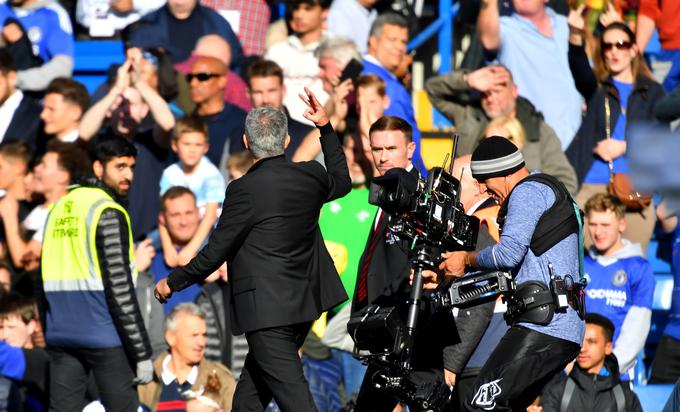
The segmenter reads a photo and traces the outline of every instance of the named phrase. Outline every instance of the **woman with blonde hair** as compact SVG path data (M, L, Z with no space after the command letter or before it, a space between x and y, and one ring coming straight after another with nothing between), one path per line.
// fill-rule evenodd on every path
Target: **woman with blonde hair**
M529 171L537 170L551 175L560 180L571 193L575 193L577 188L575 172L562 151L560 142L554 133L545 133L543 138L536 140L527 139L524 127L516 117L501 116L490 121L485 130L483 137L500 136L507 138L519 148L524 158L526 166Z

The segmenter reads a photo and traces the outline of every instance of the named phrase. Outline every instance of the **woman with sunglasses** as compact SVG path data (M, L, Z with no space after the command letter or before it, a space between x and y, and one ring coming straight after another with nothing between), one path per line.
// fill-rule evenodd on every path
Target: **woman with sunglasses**
M611 173L630 173L626 158L627 141L628 134L634 124L655 122L654 107L665 94L661 85L654 81L640 51L635 43L635 36L629 27L620 22L609 23L601 32L598 52L595 56L595 70L591 69L584 50L582 34L579 39L578 20L584 18L577 11L570 13L570 68L580 91L588 101L586 113L580 129L565 153L576 171L580 186L576 199L581 207L595 193L606 193ZM650 240L654 225L653 203L640 212L627 212L626 219L628 226L623 236L635 243L640 243L644 252ZM586 245L592 241L588 237Z

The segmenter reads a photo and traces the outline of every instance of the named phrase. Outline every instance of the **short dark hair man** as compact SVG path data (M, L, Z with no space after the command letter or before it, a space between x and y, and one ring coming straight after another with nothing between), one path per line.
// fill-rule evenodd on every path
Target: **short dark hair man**
M0 51L0 111L5 122L0 122L0 142L14 140L19 140L25 142L34 150L42 127L40 119L41 108L40 104L31 98L24 95L22 91L17 88L17 72L14 60L6 48L2 47Z
M584 341L574 366L568 376L561 376L554 379L547 385L541 397L542 412L574 412L587 410L598 411L616 410L634 412L641 412L642 408L636 395L630 388L629 383L623 383L619 377L618 362L612 352L613 346L614 325L610 320L600 314L588 313L585 318L586 326Z
M286 115L279 110L269 107L256 108L247 115L244 142L257 161L246 174L229 185L219 222L208 243L190 263L176 270L156 285L156 296L162 303L173 293L203 279L227 261L230 269L228 286L231 294L231 321L234 334L245 333L250 350L240 376L233 403L235 410L264 409L273 396L283 411L316 411L307 383L304 379L298 351L310 329L312 322L323 312L346 300L347 296L325 245L318 226L318 216L323 203L342 197L351 190L351 182L345 157L337 137L322 106L311 91L305 89L306 98L301 95L308 107L305 117L319 127L326 166L326 170L317 162L290 163L282 156L288 140Z
M581 272L579 250L582 246L580 216L566 188L552 176L539 174L529 175L519 149L506 138L495 135L482 141L472 155L471 168L473 176L487 193L502 205L499 214L502 233L499 243L478 252L449 252L440 266L447 276L462 276L468 267L475 269L511 271L517 284L513 297L521 300L509 300L508 322L512 325L483 367L465 404L468 411L491 410L507 411L525 408L539 395L544 385L577 355L583 339L584 323L570 303L561 313L551 302L558 301L549 285L552 275L563 277L570 276L574 283L579 282ZM522 304L527 296L541 294L548 303ZM575 295L571 301L580 300Z
M152 378L151 348L135 294L133 280L136 275L135 256L129 218L125 209L119 202L126 196L131 184L137 151L133 145L122 137L108 135L96 140L93 150L93 171L98 180L85 182L75 186L54 205L46 222L42 256L42 280L47 302L45 338L52 358L50 373L50 406L56 410L81 410L85 405L85 391L89 370L94 373L103 404L107 409L121 411L136 411L139 406L134 384L147 382ZM133 368L137 364L137 378Z
M83 84L70 78L57 78L50 82L45 92L43 109L40 116L44 123L44 130L47 135L51 135L64 142L74 142L79 139L79 131L80 121L82 117L87 110L89 105L89 94Z
M390 235L387 216L383 209L378 209L362 255L359 264L351 311L353 315L370 305L395 306L402 316L406 315L407 306L405 304L409 296L409 275L411 267L409 257L410 242ZM411 162L414 154L415 144L412 139L413 130L407 121L398 117L390 116L382 116L371 126L369 133L371 154L376 168L381 176L394 168L407 169L413 176L418 176L418 171ZM440 382L444 380L443 351L445 346L454 343L453 319L449 318L451 323L434 320L427 327L419 329L415 344L416 348L413 353L412 366L425 381ZM376 369L370 364L357 397L356 411L391 411L399 403L396 397L375 388L373 379Z
M330 1L326 0L293 0L288 2L289 12L286 17L290 27L291 34L283 41L278 42L269 47L265 55L266 59L276 62L283 70L287 92L284 98L285 106L291 110L291 116L298 121L309 124L303 116L305 106L298 100L297 93L305 87L309 88L318 98L322 104L326 104L329 97L322 85L316 52L324 36L324 26Z
M376 19L371 27L368 46L368 51L363 60L364 69L363 74L374 74L380 77L385 81L387 94L390 100L390 105L385 111L386 115L399 117L407 121L413 129L413 140L416 145L413 164L422 172L426 171L420 153L420 133L416 121L410 94L400 80L396 78L395 73L406 56L408 38L409 34L408 23L404 17L395 13L386 13L381 15Z
M258 60L250 65L247 72L248 92L253 107L271 106L285 112L288 118L288 131L290 138L290 142L285 151L286 157L290 160L302 141L313 128L292 118L288 110L283 103L284 97L286 93L283 71L279 65L272 61L268 60Z

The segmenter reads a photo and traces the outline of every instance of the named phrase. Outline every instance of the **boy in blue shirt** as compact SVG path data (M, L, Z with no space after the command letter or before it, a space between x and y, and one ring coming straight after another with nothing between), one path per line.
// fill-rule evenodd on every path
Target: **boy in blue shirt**
M183 186L188 188L194 193L201 218L200 224L194 236L187 246L185 250L197 250L204 242L220 213L219 209L224 198L226 187L225 179L214 164L205 156L209 146L207 126L199 116L188 116L179 120L176 124L171 145L172 149L179 157L179 161L165 169L162 175L160 183L160 194L162 195L172 186ZM181 253L173 257L165 256L166 263L173 267L186 264L193 257L194 253L185 255ZM164 251L173 249L164 245L172 243L166 229L160 227L160 233Z
M644 257L640 245L632 243L621 236L626 229L625 214L625 207L619 199L607 194L597 194L590 198L586 204L585 210L588 228L593 244L584 260L585 275L588 280L586 291L586 306L591 313L598 313L610 319L615 326L614 343L614 353L618 359L622 380L628 380L626 375L633 367L638 353L643 349L650 328L655 281L651 266Z

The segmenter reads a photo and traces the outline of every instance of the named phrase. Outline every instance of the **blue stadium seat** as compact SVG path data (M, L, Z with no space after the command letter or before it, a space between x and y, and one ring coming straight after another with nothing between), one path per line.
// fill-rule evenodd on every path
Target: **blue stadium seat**
M76 41L75 45L74 78L84 84L88 91L91 93L101 84L106 80L107 71L110 65L116 63L122 63L125 58L123 43L120 41Z
M661 411L668 399L673 389L674 385L670 384L654 384L652 385L640 386L634 385L633 390L637 395L644 411Z

